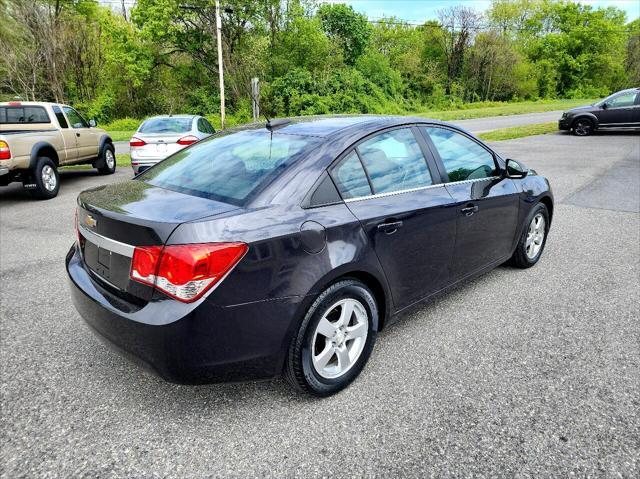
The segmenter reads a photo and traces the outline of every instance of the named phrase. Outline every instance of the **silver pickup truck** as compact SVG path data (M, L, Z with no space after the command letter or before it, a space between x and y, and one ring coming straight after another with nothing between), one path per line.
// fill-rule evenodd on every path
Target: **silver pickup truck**
M116 164L113 142L104 130L97 128L94 120L86 121L74 108L61 104L34 102L9 102L0 104L0 186L5 186L12 182L22 182L24 187L37 199L50 199L57 195L59 188L59 180L58 167L67 165L90 164L102 174L111 174L115 172Z

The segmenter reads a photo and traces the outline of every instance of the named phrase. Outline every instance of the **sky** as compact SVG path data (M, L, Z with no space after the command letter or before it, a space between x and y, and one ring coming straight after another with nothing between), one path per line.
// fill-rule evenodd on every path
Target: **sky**
M486 10L491 4L491 0L331 0L335 3L346 3L352 5L355 10L365 14L372 19L377 19L384 16L393 16L411 22L421 23L426 20L437 19L437 11L448 6L463 4L482 12ZM640 15L640 0L579 0L579 3L587 4L597 7L615 6L626 12L629 21L637 19Z

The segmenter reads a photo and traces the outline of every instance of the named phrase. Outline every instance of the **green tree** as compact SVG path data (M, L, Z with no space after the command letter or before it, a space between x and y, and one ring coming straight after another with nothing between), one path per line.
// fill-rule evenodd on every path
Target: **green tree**
M372 31L367 19L365 16L354 11L352 7L344 4L323 4L318 10L318 15L321 20L323 29L328 35L339 43L344 53L344 59L347 64L353 65L364 52L368 44Z

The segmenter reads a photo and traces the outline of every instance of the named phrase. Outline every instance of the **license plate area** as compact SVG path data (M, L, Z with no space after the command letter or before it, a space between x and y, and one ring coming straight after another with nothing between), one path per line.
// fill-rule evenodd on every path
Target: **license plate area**
M124 291L127 289L129 281L130 258L101 247L86 239L84 243L83 257L86 265L91 271L114 286Z

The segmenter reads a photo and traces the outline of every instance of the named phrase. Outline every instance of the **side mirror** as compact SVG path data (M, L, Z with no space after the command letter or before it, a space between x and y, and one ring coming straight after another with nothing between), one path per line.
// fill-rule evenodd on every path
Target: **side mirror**
M519 179L523 178L527 176L529 171L528 168L523 165L517 161L512 159L506 159L506 175L508 178Z
M609 105L607 103L603 103L601 106L602 109L605 110L609 108Z
M89 121L89 125L91 128L95 128L97 125L97 123L95 119L90 119Z

